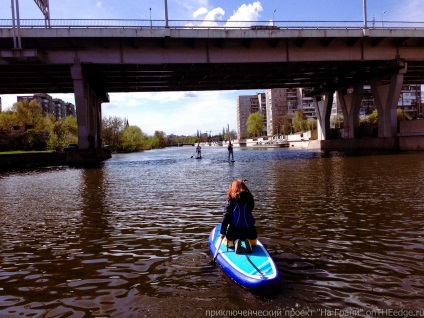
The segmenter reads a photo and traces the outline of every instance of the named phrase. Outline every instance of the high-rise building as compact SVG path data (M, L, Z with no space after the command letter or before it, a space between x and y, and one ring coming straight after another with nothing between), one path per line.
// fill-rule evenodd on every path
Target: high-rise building
M29 101L36 100L39 104L45 113L52 114L53 112L52 102L52 98L50 95L46 94L42 93L44 94L37 94L26 96L17 96L17 101L20 102L26 99L27 100Z
M26 99L29 101L36 100L40 105L43 110L46 114L50 114L54 116L56 120L58 120L67 116L76 116L75 106L71 103L65 102L62 100L57 98L53 99L50 95L42 93L43 94L36 94L28 96L18 96L17 99L18 102Z
M398 103L398 108L402 110L404 113L409 115L413 120L423 115L421 105L421 85L417 84L412 84L410 85L403 85L401 91Z
M292 117L297 109L298 109L298 105L302 105L302 93L301 89L297 88L288 88L287 91L287 108L288 106L287 115L291 117Z
M316 110L313 102L313 98L309 96L307 96L308 90L303 88L298 88L298 98L300 99L300 103L298 105L297 110L301 110L306 117L311 118L317 118Z
M267 135L270 136L282 131L283 118L288 115L289 105L293 98L293 89L279 88L274 89L267 89L265 95L266 93L266 110L267 116L266 127ZM294 90L295 96L296 98L296 91ZM298 104L296 102L294 105Z
M370 85L366 85L364 86L363 87L363 97L361 103L359 115L368 115L372 113L375 108L374 103L374 101Z
M75 106L71 103L65 102L62 100L56 98L52 100L54 107L54 113L55 117L57 120L63 118L67 116L74 116L76 115L75 110Z
M256 95L246 95L238 96L237 101L237 129L238 137L243 139L248 137L247 125L246 125L249 115L260 111L260 103L265 104L264 99L264 94L259 93Z
M263 129L264 133L270 136L283 131L285 122L294 115L295 111L301 110L309 117L316 117L315 111L312 98L306 96L306 90L299 88L277 88L265 90L265 93L259 93L256 95L251 95L239 96L237 102L237 114L238 132L239 138L246 138L248 135L246 124L249 115L256 112L260 112L264 117L264 125Z

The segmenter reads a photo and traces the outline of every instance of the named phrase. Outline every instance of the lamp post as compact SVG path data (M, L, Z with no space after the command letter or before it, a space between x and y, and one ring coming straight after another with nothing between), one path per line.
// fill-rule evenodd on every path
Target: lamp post
M274 9L273 14L273 20L272 24L274 27L274 17L276 10L277 9Z
M364 24L364 29L367 29L367 15L366 0L363 0L363 8Z
M21 43L20 19L19 8L19 1L17 0L11 0L12 17L13 31L13 40L15 50L16 48L20 49L22 48ZM16 19L15 16L15 9L16 11Z
M168 9L167 0L165 0L164 5L165 3L165 28L168 28L169 27L168 22Z
M152 30L152 19L151 12L151 8L149 8L150 12L150 26Z

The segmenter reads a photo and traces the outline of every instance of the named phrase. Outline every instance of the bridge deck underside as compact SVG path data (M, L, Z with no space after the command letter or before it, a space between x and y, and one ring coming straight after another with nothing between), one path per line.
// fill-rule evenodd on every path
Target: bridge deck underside
M400 67L395 64L387 63L387 61L333 62L305 62L206 64L166 64L154 65L126 64L122 65L112 64L83 64L84 76L95 90L111 93L117 92L187 91L216 90L264 89L271 88L308 87L320 90L347 86L389 74ZM70 71L71 65L19 64L12 65L0 65L0 94L37 93L72 93L74 89ZM409 62L404 82L412 84L423 83L424 62Z
M154 38L142 37L121 37L123 30L118 30L116 37L87 37L86 33L94 31L81 29L74 30L58 29L35 30L24 29L22 44L24 49L37 51L35 59L0 58L0 94L37 93L74 93L74 84L71 75L71 67L77 60L81 63L84 77L93 89L99 93L216 90L257 89L303 87L323 91L346 87L356 84L365 84L372 79L389 80L390 75L403 67L403 62L407 62L407 71L404 78L406 84L424 83L424 58L420 56L424 41L421 37L413 38L401 37L393 39L380 36L363 38L357 36L336 38L324 35L320 38L297 37L289 38L205 38L199 39L168 36ZM11 50L13 43L7 32L0 33L0 50ZM51 32L58 33L70 32L85 33L81 36L71 36L51 37ZM183 36L185 31L178 31L178 36ZM402 63L394 60L397 54ZM98 30L102 35L106 30ZM225 37L230 33L224 32Z

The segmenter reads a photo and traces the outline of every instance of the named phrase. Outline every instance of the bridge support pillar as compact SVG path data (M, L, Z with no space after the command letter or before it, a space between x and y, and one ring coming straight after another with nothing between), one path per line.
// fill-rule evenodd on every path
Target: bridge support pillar
M354 86L351 94L347 94L346 89L341 89L337 91L337 99L340 106L343 114L344 126L344 134L343 138L348 139L353 139L359 136L359 114L361 103L363 96L363 84Z
M330 118L334 92L329 92L322 95L317 95L313 97L313 101L315 108L317 112L317 120L318 124L317 126L318 140L325 140L329 138L330 126Z
M87 164L96 163L108 158L110 158L110 152L102 149L101 126L102 117L101 114L101 105L103 101L109 101L104 98L102 100L83 76L82 68L81 64L77 63L71 67L71 73L74 84L75 103L76 109L78 128L78 139L79 151L68 155L67 161L72 164ZM107 97L106 93L103 97Z
M389 84L383 84L379 81L375 80L371 82L371 87L374 100L378 113L378 136L384 138L397 137L397 112L398 102L403 82L404 75L406 72L406 65L405 68L400 70L399 72L391 75Z
M92 149L101 148L101 105L102 101L98 98L95 92L91 88L88 82L83 77L81 64L76 64L71 67L71 71L74 84L74 89L76 109L78 125L78 142L80 149Z

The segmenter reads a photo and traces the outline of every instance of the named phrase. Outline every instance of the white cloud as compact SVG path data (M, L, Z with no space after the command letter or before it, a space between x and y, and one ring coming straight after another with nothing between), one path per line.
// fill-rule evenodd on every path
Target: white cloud
M99 0L96 4L97 7L102 7L102 4Z
M204 20L201 24L201 26L206 27L213 27L218 26L218 23L214 21L222 20L222 19L225 14L225 12L222 8L218 7L219 8L215 8L209 11L204 18Z
M252 4L244 4L239 7L228 20L227 22L227 26L236 26L231 22L233 21L249 21L247 22L241 23L237 22L237 26L239 26L242 24L247 26L259 20L260 14L263 10L263 9L260 2L258 1L257 1Z
M255 22L259 20L260 13L263 9L260 2L258 1L251 4L242 4L233 14L226 22L226 26L230 27L249 26ZM204 7L203 7L194 12L193 16L198 17L205 14L204 20L201 25L205 27L211 27L218 26L219 23L214 21L223 20L225 14L225 10L221 7L217 7L209 11Z
M193 13L193 18L198 18L200 16L206 15L208 11L206 8L202 7L203 8L200 8Z

